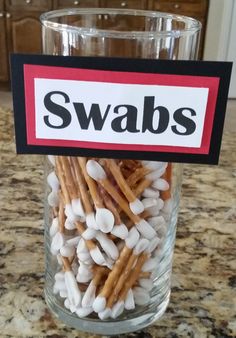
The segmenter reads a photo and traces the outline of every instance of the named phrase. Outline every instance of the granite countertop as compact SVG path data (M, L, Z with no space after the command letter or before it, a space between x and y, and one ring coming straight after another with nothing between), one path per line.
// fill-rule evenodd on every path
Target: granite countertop
M181 207L179 218L173 266L172 293L169 306L164 317L144 331L121 337L158 338L176 338L180 337L213 338L236 337L236 240L235 231L236 209L236 168L235 133L224 133L222 153L219 166L196 165L186 165L184 174ZM90 338L98 336L83 333L67 327L56 319L48 310L43 297L44 275L43 222L43 156L16 156L13 140L12 112L0 110L0 248L0 337L51 337L55 338L68 337Z

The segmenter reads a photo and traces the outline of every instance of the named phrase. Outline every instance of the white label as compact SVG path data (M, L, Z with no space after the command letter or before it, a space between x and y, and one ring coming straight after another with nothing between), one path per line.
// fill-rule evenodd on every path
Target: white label
M36 139L81 141L135 145L156 145L200 148L202 139L209 88L172 86L110 83L85 81L66 80L35 78L35 109Z

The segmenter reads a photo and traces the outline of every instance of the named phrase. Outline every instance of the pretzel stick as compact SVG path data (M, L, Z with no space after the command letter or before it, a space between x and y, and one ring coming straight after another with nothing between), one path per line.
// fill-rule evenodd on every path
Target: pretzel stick
M162 178L166 180L167 181L169 185L169 189L165 191L161 191L160 194L160 196L163 201L167 200L171 198L171 184L172 168L172 164L170 163L169 162L165 172L162 176Z
M118 299L119 301L122 300L124 301L129 290L135 284L138 279L143 265L148 258L148 254L144 252L138 258L135 266L131 272L131 273L126 281L124 285L124 287L119 295Z
M104 207L101 199L99 195L96 182L87 174L86 167L86 162L87 162L86 158L80 157L78 157L77 160L80 166L82 173L87 184L92 198L94 203L96 207L101 208L103 208Z
M96 230L98 230L99 229L95 219L93 207L90 201L90 198L87 190L87 186L83 175L82 174L79 163L78 164L77 158L73 157L71 157L71 161L74 172L77 182L78 186L80 190L81 198L84 209L85 209L86 219L87 226Z
M152 181L147 179L143 179L134 189L133 187L133 191L136 197L137 196L138 196L142 194L145 189L149 187L152 183Z
M60 199L59 208L58 215L58 219L59 231L60 233L64 233L65 227L64 228L65 221L64 206L62 199L61 197Z
M132 252L132 249L126 246L125 246L122 251L119 257L113 267L113 268L109 274L103 287L101 292L99 294L95 300L94 304L93 302L93 307L95 312L99 312L105 309L106 305L106 300L110 295L112 291L113 286L117 279L130 256Z
M109 269L108 269L104 267L97 266L93 268L93 270L94 276L89 285L85 291L82 301L82 306L84 307L88 307L92 306L93 303L97 292L102 281L104 276L108 274Z
M55 157L56 169L56 173L58 177L60 183L61 189L63 195L64 201L65 199L65 204L70 204L71 201L70 200L69 193L67 189L66 183L65 182L65 178L63 172L62 166L60 162L60 157L58 156Z
M93 160L89 160L87 163L86 167L88 174L100 184L101 184L103 188L107 191L116 202L127 215L135 224L140 233L146 238L151 239L154 235L155 237L156 233L150 225L143 219L136 215L131 211L127 202L119 193L107 178L106 173L102 167L99 163Z
M87 173L86 166L86 158L79 157L78 162L81 168L85 180L87 184L93 201L96 209L96 222L100 230L105 233L111 232L112 229L114 225L114 217L112 212L108 209L104 208L104 206L101 198L98 192L98 189L96 181L91 178Z
M128 177L126 181L129 186L131 187L133 186L141 179L146 175L151 172L151 169L150 169L146 167L139 167Z
M120 189L127 199L129 203L130 208L134 214L138 214L141 213L144 209L143 205L142 205L141 201L138 200L128 184L127 183L123 176L119 167L113 159L108 159L110 160L106 160L106 163Z
M149 244L149 241L145 239L141 239L137 244L134 249L125 267L124 271L123 271L114 287L112 292L109 298L108 297L107 306L109 308L111 308L118 296L118 295L122 288L127 278L130 274L134 265L138 258L141 253L142 252L146 249Z
M74 180L71 169L69 159L68 161L68 157L60 156L60 159L64 174L66 184L69 194L71 202L73 198L74 199L81 197L79 195L78 197L78 192L75 185Z
M127 295L129 291L135 284L138 279L143 265L147 259L148 258L148 254L144 252L139 256L135 265L135 266L131 272L124 285L123 286L123 290L122 288L120 294L119 292L118 300L112 308L111 312L111 316L112 318L116 318L123 312L125 305L125 300Z

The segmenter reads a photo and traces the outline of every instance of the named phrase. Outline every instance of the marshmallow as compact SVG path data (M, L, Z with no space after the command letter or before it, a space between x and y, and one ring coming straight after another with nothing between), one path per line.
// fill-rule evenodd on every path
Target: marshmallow
M93 303L95 299L96 287L93 282L94 281L91 281L85 292L83 296L82 303L82 307L92 307Z
M90 250L90 254L95 263L99 265L106 265L106 263L105 259L103 255L98 247L93 248L95 249Z
M132 289L129 289L129 290L126 297L124 306L126 310L131 310L135 308L135 305L133 293Z
M129 203L130 210L136 215L137 215L143 212L144 210L144 206L142 202L138 199L136 198L134 201Z
M104 170L100 164L94 160L88 160L86 165L86 169L89 176L93 178L93 179L97 181L98 180L102 180L106 179L106 174Z
M96 237L97 231L97 230L92 229L94 228L88 228L82 233L82 237L86 240L90 240Z
M124 224L118 224L120 225L115 225L112 230L111 233L112 234L117 237L123 239L124 239L128 236L129 232L127 228Z
M146 220L142 219L139 223L136 224L136 227L138 231L139 231L142 236L148 239L152 239L156 234L155 230L151 227Z
M53 236L51 244L51 252L54 256L55 255L59 252L60 248L64 245L65 241L63 234L59 232L58 232Z
M53 218L52 224L51 224L49 232L50 236L53 237L59 230L59 226L58 217L54 217L56 218Z
M68 297L70 304L76 307L80 305L81 301L81 293L78 286L77 282L74 275L72 271L66 271L65 274L65 280L66 288L68 293Z
M74 221L73 221L70 219L66 218L64 225L67 230L72 230L76 229L76 225L75 225Z
M153 281L150 279L142 278L140 279L139 280L139 285L144 289L148 291L151 291L153 287Z
M169 189L169 184L166 180L162 178L159 178L152 183L152 187L158 190L165 191Z
M113 241L109 239L106 235L100 232L98 232L96 238L97 240L100 244L105 253L114 260L116 260L119 256L119 252L116 246Z
M114 216L111 211L105 208L96 208L96 214L95 218L96 222L97 225L102 232L107 233L111 232L114 225Z
M86 221L87 227L97 230L99 230L99 227L96 222L94 213L93 212L91 213L86 215Z
M118 317L120 315L121 315L124 310L125 306L125 305L124 301L117 301L119 302L115 303L111 310L111 317L114 319Z
M161 195L160 194L158 190L155 190L151 188L147 188L143 191L142 195L143 197L150 198L157 198Z
M86 317L93 312L93 308L91 307L83 308L85 307L79 307L78 309L77 307L75 313L77 314L79 318L83 318Z
M70 257L74 256L75 252L75 248L73 246L65 245L60 248L60 252L63 257Z
M48 204L52 207L58 207L59 205L59 200L58 195L56 191L52 190L49 194L47 200L48 200Z
M79 216L83 218L85 217L85 216L82 204L80 198L76 198L78 199L72 199L71 206L72 206L72 210L74 214Z
M111 317L111 310L110 308L106 308L106 309L98 313L98 317L102 320L109 319L107 318Z
M57 191L58 191L60 184L58 179L54 171L52 171L47 177L47 182L49 186L50 186L52 190Z
M131 249L136 245L140 237L139 233L135 227L133 227L129 232L128 236L125 240L126 246Z
M106 299L105 297L97 296L94 301L93 304L93 309L96 313L100 313L100 312L104 311L104 310L106 306Z
M150 296L148 291L147 291L141 287L136 287L133 289L134 299L136 304L139 305L144 305L148 304L150 300Z

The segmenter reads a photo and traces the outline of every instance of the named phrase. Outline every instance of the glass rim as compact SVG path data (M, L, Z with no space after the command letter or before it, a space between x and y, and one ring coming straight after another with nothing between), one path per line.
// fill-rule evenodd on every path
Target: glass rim
M82 33L88 36L95 36L104 35L115 38L116 37L134 38L171 37L177 38L186 35L193 35L201 30L202 25L201 22L196 19L186 16L162 12L148 10L130 9L104 8L66 8L68 9L51 10L40 15L40 21L42 26L59 32L62 31L66 31L70 30L72 32ZM190 24L188 28L157 31L151 31L121 30L93 28L75 26L54 22L53 19L72 15L87 15L115 15L142 16L152 18L169 18L181 22Z

